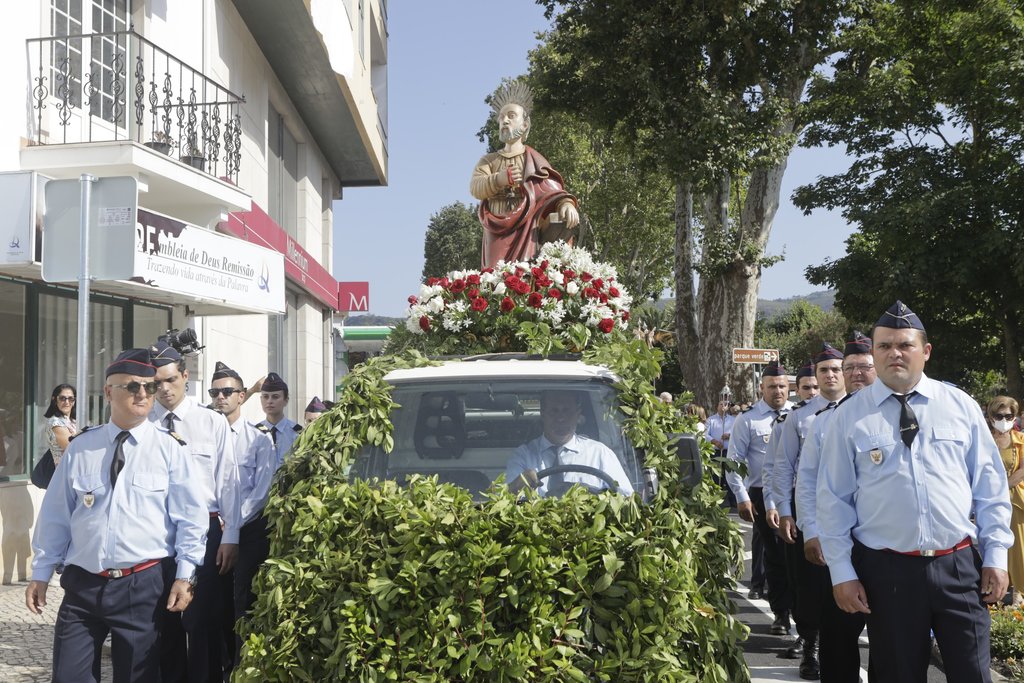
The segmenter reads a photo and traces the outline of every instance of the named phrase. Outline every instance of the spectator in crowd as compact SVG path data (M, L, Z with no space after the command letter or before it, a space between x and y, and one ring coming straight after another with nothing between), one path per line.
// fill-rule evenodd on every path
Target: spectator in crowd
M667 391L664 391L659 394L659 400L664 403L669 404L673 403L673 398L671 393Z
M162 678L164 682L223 680L224 649L223 621L226 590L230 594L230 583L222 577L230 573L237 557L240 527L239 473L229 426L224 416L186 395L190 374L179 351L162 341L151 347L151 362L156 368L155 378L159 385L156 402L149 415L150 421L174 434L180 434L188 444L197 465L193 486L208 511L207 547L204 561L198 571L193 602L182 615L168 615L161 638L162 660Z
M790 410L791 405L787 399L789 391L788 377L783 367L776 362L768 363L762 374L760 389L762 397L749 412L741 415L734 424L728 455L729 460L747 464L747 474L744 479L737 472L729 471L726 476L729 485L736 497L739 516L745 521L753 523L755 534L759 535L764 548L768 600L775 617L770 633L777 635L788 635L791 627L790 618L791 601L786 581L786 574L780 541L768 524L766 512L776 509L769 492L763 489L762 473L773 423L781 414Z
M724 460L727 453L732 430L736 417L730 411L730 401L723 399L718 402L717 412L709 417L707 422L706 437L715 448L714 459L718 464L715 468L716 472L715 477L716 481L722 488L726 496L726 504L731 508L735 507L735 497L725 480L725 464ZM763 584L756 586L763 591ZM763 577L763 570L760 575Z
M1024 591L1024 435L1013 429L1014 421L1019 416L1019 406L1016 400L1008 396L997 396L988 403L986 415L1002 461L1007 473L1009 496L1012 507L1011 526L1014 537L1014 544L1008 555L1008 568L1010 579L1014 592L1014 603L1020 605Z
M67 447L70 440L78 431L77 419L76 392L72 385L64 383L56 386L51 393L51 401L44 415L47 420L45 431L45 437L48 448L55 465L59 464L62 456Z
M880 682L925 681L931 656L930 635L933 631L949 681L987 681L990 677L990 617L986 605L1000 602L1008 588L1007 554L1014 541L1010 527L1011 511L1005 471L981 409L968 395L951 385L928 378L923 371L932 349L920 318L899 300L879 317L872 334L877 381L860 391L833 412L822 446L816 505L819 536L830 574L837 605L848 613L864 612L869 632L871 664Z
M695 403L691 403L686 405L684 410L685 414L697 418L697 429L699 434L706 434L707 418L706 413L703 407Z
M64 594L54 629L52 680L57 683L100 680L101 646L109 633L114 681L160 681L159 634L166 610L176 614L189 607L196 568L203 561L208 515L194 485L200 467L183 440L147 421L157 386L147 348L123 351L107 369L104 394L112 415L108 424L84 430L69 444L45 494L33 538L32 580L26 590L26 605L32 614L41 614L50 580L57 567L65 565L60 581Z

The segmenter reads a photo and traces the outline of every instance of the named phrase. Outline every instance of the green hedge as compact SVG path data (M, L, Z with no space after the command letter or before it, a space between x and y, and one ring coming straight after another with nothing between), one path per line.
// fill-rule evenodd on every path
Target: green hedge
M658 471L664 487L652 505L611 493L594 495L577 488L561 499L535 499L521 505L503 486L495 485L484 504L475 504L464 490L426 478L400 489L390 482L347 482L347 467L365 442L391 449L390 392L382 378L390 369L431 363L416 352L374 359L349 376L337 406L304 431L281 473L267 510L272 530L271 556L254 582L258 600L249 619L242 621L243 657L234 677L239 681L700 681L749 681L739 646L747 629L733 617L727 592L742 556L742 538L719 505L719 490L709 477L694 490L681 490L665 434L688 426L654 397L650 389L660 353L617 333L610 343L586 351L585 358L618 371L627 433Z

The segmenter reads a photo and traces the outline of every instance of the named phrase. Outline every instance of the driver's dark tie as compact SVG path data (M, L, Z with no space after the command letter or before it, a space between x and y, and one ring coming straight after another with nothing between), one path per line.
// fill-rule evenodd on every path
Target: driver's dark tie
M549 492L561 490L565 485L565 477L564 473L554 474L547 478L547 486L546 490ZM552 467L558 466L562 464L560 457L562 446L558 445L552 445L549 449L552 455Z

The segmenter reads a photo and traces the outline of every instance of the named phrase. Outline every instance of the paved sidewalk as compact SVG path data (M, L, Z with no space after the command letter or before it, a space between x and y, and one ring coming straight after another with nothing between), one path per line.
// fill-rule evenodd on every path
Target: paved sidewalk
M46 682L51 679L53 631L57 610L64 594L55 576L47 592L47 604L41 615L32 615L25 606L24 596L27 582L20 582L0 586L0 660L0 679L3 683ZM108 651L105 645L101 668L101 681L111 681L110 663Z

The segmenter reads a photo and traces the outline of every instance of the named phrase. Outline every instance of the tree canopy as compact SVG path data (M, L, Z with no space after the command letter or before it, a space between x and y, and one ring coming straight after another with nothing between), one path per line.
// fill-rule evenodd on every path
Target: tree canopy
M431 216L424 240L424 256L423 279L452 271L479 267L481 262L481 227L477 218L476 207L457 201L443 207L436 213Z

